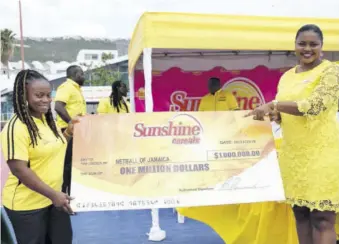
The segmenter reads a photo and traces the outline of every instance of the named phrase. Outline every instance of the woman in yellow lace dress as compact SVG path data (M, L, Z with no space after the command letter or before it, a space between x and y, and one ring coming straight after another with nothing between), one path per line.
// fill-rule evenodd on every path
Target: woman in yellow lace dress
M339 68L328 61L321 59L323 40L322 31L315 25L305 25L297 33L295 47L296 54L299 59L299 65L287 72L280 81L278 94L275 101L264 105L254 110L250 115L254 115L255 119L263 119L263 116L275 110L278 118L282 118L283 138L279 152L279 158L285 189L288 204L274 202L188 208L179 209L181 214L201 221L211 226L221 237L228 244L298 244L297 231L299 239L299 244L336 244L336 236L334 228L335 216L339 211L339 135L336 116L338 106L339 76Z
M281 124L283 131L283 140L279 157L280 164L284 185L287 203L292 205L297 227L297 231L300 244L336 244L335 223L336 215L339 211L339 129L336 115L338 107L339 89L339 66L326 60L321 60L323 37L321 30L315 25L306 25L299 30L296 37L296 54L299 58L300 64L284 74L280 81L278 88L277 100L257 108L250 113L256 119L260 120L269 113L276 112L281 116Z

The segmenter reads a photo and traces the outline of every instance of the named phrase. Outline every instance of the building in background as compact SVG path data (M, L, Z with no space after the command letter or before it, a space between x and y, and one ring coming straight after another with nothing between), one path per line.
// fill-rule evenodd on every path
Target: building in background
M103 50L87 49L83 49L78 52L75 62L69 62L65 61L57 62L52 61L42 62L36 60L31 62L25 62L25 69L33 69L41 73L47 77L52 76L65 76L67 67L71 65L78 65L82 67L84 71L105 65L106 63L102 61L103 55L110 56L110 57L106 62L113 61L116 59L119 59L117 50ZM15 77L17 73L21 70L22 64L20 60L16 62L9 62L8 68L9 77ZM5 74L4 71L0 73Z
M100 64L104 58L104 55L109 55L111 56L110 59L113 60L117 58L118 58L118 51L116 50L101 50L87 49L84 49L80 50L76 58L77 62L86 64L87 65L94 63Z
M88 81L90 87L91 85L90 81L93 77L92 76L95 71L100 68L103 68L108 69L114 72L119 72L121 76L121 80L125 82L127 86L128 84L128 56L126 55L127 56L123 56L113 59L115 60L109 60L104 63L103 66L96 66L92 68L86 69L87 68L84 69L85 73L86 80ZM52 86L53 90L56 90L59 85L66 80L66 75L64 75L58 77L54 79L50 79Z
M83 89L84 94L87 105L87 109L88 113L95 113L99 100L103 97L109 96L111 92L111 86L92 86L90 81L96 70L100 68L108 69L111 71L120 73L120 79L128 85L128 55L114 58L115 59L106 60L105 62L92 60L92 65L86 65L81 58L85 57L85 54L90 54L90 52L86 53L86 50L82 50L78 53L84 52L79 56L79 60L71 63L64 61L57 63L50 61L43 63L34 60L32 63L26 63L24 67L36 70L45 75L47 79L49 79L52 85L53 94L54 96L58 86L66 80L66 68L73 64L81 66L85 72L86 79L89 80L89 86L84 86ZM12 97L12 93L15 76L21 69L21 62L11 62L10 77L4 74L0 76L1 108L1 120L2 124L9 120L13 114ZM99 52L92 52L98 55L107 54L107 50ZM114 56L118 52L113 52ZM89 59L87 63L89 63Z

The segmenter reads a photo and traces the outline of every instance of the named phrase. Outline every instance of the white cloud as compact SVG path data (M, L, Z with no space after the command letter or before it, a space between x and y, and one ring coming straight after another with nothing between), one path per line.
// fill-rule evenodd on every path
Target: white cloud
M168 11L235 14L276 15L285 16L283 15L323 17L334 17L338 18L339 0L324 0L310 3L309 0L237 0L233 1L211 0L22 0L24 36L32 36L45 37L70 35L74 36L78 35L90 37L107 37L111 38L124 37L130 37L133 31L135 25L142 13L146 11ZM18 0L0 0L0 7L1 11L0 20L0 28L11 28L14 32L19 33Z

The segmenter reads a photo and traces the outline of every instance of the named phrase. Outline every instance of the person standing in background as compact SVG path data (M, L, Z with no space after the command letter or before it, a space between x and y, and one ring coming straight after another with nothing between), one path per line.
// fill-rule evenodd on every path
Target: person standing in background
M214 77L209 79L208 84L209 94L205 95L201 100L199 107L199 111L227 111L238 110L239 108L236 98L229 92L225 91L221 89L221 83L219 78Z
M55 110L57 114L57 124L61 129L64 132L72 118L73 118L79 115L86 115L86 102L83 95L81 88L83 85L85 80L84 73L81 67L76 65L71 65L73 66L68 67L66 71L67 80L58 87L55 98ZM65 157L64 176L64 180L62 188L62 191L70 195L71 172L72 154L73 140L70 140L68 144L66 153Z
M98 106L97 111L98 114L102 114L121 113L129 113L130 111L130 106L129 102L125 101L124 99L127 95L128 90L126 84L121 81L117 80L119 81L115 81L112 85L112 92L110 96L106 98L101 99Z

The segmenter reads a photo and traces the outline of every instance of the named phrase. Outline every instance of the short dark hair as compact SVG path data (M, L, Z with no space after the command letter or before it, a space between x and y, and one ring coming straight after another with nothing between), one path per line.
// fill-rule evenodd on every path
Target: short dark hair
M303 26L297 31L295 39L297 39L301 33L308 31L312 31L318 35L322 43L323 43L323 33L321 29L316 25L312 24L308 24Z
M208 82L210 83L208 84L219 85L221 81L220 80L219 78L215 77L211 77Z
M69 78L73 78L75 77L77 72L82 69L81 68L81 67L77 65L72 65L68 67L66 71L66 77Z

